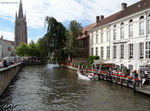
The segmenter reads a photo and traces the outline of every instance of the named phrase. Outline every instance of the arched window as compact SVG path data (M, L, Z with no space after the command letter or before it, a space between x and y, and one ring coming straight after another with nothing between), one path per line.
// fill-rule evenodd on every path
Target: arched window
M109 41L110 31L108 26L107 31L107 41Z
M144 35L144 19L143 21L144 17L145 16L141 16L140 18L139 25L139 35Z
M132 18L129 22L129 23L133 22Z
M144 16L141 16L140 19L144 19Z
M121 24L122 25L124 25L123 21Z
M150 14L148 15L148 19L147 23L148 29L147 33L150 34Z
M120 29L120 38L123 39L124 37L124 25L123 27L124 23L122 21Z
M116 40L117 36L116 24L115 26L114 24L113 35L113 40Z
M133 21L132 18L129 22L129 37L133 37Z

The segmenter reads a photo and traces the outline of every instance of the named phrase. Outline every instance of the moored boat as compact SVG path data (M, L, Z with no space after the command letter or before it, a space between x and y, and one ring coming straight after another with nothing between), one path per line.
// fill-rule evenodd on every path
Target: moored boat
M77 73L79 78L86 80L97 80L98 77L97 74L86 72L88 73L81 72L83 71L78 70Z

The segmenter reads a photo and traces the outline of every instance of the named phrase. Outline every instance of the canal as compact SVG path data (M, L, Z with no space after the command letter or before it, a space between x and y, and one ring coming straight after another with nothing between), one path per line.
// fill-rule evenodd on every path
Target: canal
M137 93L133 93L132 89L117 85L109 82L103 81L87 81L79 79L75 71L65 68L60 67L56 65L48 64L49 65L37 66L28 66L23 68L16 76L12 82L4 93L0 99L0 111L150 111L150 98L144 95Z

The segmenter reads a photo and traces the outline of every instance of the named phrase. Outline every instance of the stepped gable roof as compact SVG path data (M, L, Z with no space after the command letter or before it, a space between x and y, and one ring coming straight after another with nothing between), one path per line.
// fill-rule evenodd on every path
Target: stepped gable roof
M142 0L138 2L125 8L125 9L118 12L110 16L105 18L97 23L97 25L96 25L91 29L94 29L109 23L122 18L130 15L144 10L150 8L150 0Z

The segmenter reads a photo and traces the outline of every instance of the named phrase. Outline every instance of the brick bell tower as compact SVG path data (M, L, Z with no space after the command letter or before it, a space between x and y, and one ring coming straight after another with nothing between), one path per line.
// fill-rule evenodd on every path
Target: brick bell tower
M15 38L14 36L15 41L14 39L15 43L15 47L18 47L21 42L25 42L27 45L27 28L26 15L23 15L22 0L20 0L19 9L18 16L16 12L15 28L15 36L14 34Z

